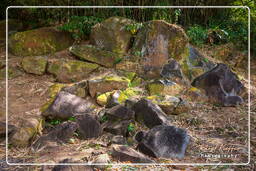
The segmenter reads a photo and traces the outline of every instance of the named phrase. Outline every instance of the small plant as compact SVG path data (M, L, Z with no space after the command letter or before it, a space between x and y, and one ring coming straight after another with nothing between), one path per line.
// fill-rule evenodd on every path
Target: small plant
M108 119L108 117L106 115L102 115L104 116L100 117L100 122L102 123L107 121Z
M129 24L125 26L125 28L126 30L131 32L133 35L137 33L137 31L143 27L143 24L141 23L132 23L134 24Z
M133 132L135 129L135 125L132 123L130 123L127 128L128 133L129 132Z
M115 59L114 64L116 64L120 63L123 59L119 57Z
M200 46L198 45L202 45L207 39L207 29L203 28L204 27L197 25L193 25L195 26L189 27L189 29L187 31L188 37L189 35L190 41L191 43Z
M76 119L73 115L73 117L69 117L68 120L71 121L76 121Z
M77 40L80 39L82 39L89 35L91 31L92 26L93 26L98 23L102 21L102 20L103 19L92 16L72 16L69 22L57 28L64 31L66 31L71 32L73 37Z
M57 125L61 123L62 122L58 119L52 119L52 120L48 122L52 125Z
M178 22L178 20L181 14L181 9L176 9L174 12L174 21L176 25Z

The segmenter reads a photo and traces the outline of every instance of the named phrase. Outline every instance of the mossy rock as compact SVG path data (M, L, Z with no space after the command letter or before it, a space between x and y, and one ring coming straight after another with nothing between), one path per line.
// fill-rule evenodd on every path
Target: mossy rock
M128 72L139 72L140 68L139 63L137 62L135 62L127 60L124 60L120 61L120 62L116 64L115 68L118 70L120 70Z
M111 98L115 98L114 100L119 104L124 104L126 100L132 97L135 97L141 95L143 93L140 89L132 88L128 88L124 90L116 90L109 92L104 93L97 96L96 100L99 105L104 106L106 105Z
M89 92L91 96L91 97L95 97L97 94L101 94L115 90L122 90L127 88L130 82L126 77L122 77L115 75L110 75L112 76L107 76L103 78L94 80L89 80Z
M21 64L24 70L28 73L30 73L38 75L43 75L45 73L47 64L47 59L44 57L39 57L27 56L29 57L24 57Z
M41 133L43 127L44 121L44 119L39 116L32 116L28 118L30 119L21 119L18 124L17 128L13 134L10 138L10 143L15 146L21 147L25 147L29 145L31 140L37 135L35 134Z
M157 80L152 82L148 84L146 85L148 86L146 86L149 93L149 95L169 95L174 96L178 95L182 92L184 87L174 82L168 81L166 84L165 81L161 80Z
M132 33L128 30L126 28L127 25L135 23L134 21L126 18L120 17L110 17L102 22L97 24L92 28L90 36L90 42L94 45L100 48L102 48L115 53L119 53L122 54L127 52L130 46L130 40L132 37Z
M135 39L132 49L131 53L137 57L139 62L142 67L140 71L140 76L144 76L146 78L160 78L160 75L163 65L167 64L169 59L173 58L177 61L179 61L187 55L188 49L187 51L188 38L183 29L176 25L168 23L162 20L154 20L145 23L143 27L138 32Z
M75 60L70 60L60 59L58 60L51 60L47 62L49 63L48 65L47 72L53 74L56 78L58 82L66 83L70 83L80 81L87 78L90 74L92 72L98 68L100 66L99 65L81 61Z
M214 68L215 64L211 61L197 49L194 47L190 45L188 45L189 52L187 56L182 59L184 60L180 61L180 62L182 70L184 74L190 81L208 71Z
M103 50L94 46L88 45L75 45L77 46L73 46L69 49L71 53L83 60L89 61L106 67L114 67L115 63L116 65L117 60L121 59L121 57L117 54L109 51Z
M19 68L13 66L9 66L8 69L8 80L10 80L18 77L22 75L24 73L20 70L19 69ZM5 67L1 69L0 70L0 80L5 80L6 76L6 69Z
M62 50L67 48L73 44L73 39L70 33L66 32L60 31L53 27L45 27L43 28L35 29L22 32L18 32L10 36L9 41L9 49L11 53L17 56L34 56L47 54Z

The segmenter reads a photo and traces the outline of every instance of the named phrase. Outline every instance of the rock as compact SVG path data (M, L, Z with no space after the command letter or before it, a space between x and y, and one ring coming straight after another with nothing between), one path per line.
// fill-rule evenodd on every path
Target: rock
M216 65L212 62L204 55L198 50L194 47L190 45L188 45L189 51L189 55L185 57L183 61L181 62L180 62L183 73L189 80L192 80L198 76L212 69L212 68Z
M108 99L111 95L112 94L114 93L112 92L107 92L102 94L101 94L97 96L96 100L97 104L101 106L105 106L107 103Z
M152 82L151 81L148 85L147 83L147 89L149 93L149 95L169 95L174 96L178 95L183 91L184 87L174 82L167 80L156 80Z
M211 102L220 104L224 106L235 106L239 104L243 103L243 99L238 95L241 94L245 91L245 88L236 75L236 74L231 71L226 64L216 64L218 65L211 70L198 77L192 82L192 86L194 86L205 91L206 94Z
M71 34L67 32L60 31L52 27L46 27L42 28L21 32L18 32L10 36L8 44L9 44L9 49L11 53L17 56L34 56L47 54L62 50L72 45L73 44L73 40Z
M127 60L123 59L123 60L116 64L115 67L117 70L132 72L139 72L140 68L140 66L138 62L136 62L130 61L134 59L128 59L130 60L126 59Z
M29 57L24 57L21 64L23 69L28 73L30 73L38 75L43 75L45 72L47 63L47 59L45 57L37 56L39 57L27 56Z
M122 105L117 105L113 107L106 111L106 114L109 119L114 120L127 120L134 119L135 112L132 110Z
M184 84L188 85L189 84L187 80L183 74L183 72L182 72L180 64L175 60L174 59L170 59L168 62L168 64L165 64L162 69L160 74L163 78L168 79L172 81L177 83Z
M73 82L80 81L89 77L90 73L99 68L99 65L86 62L84 62L76 60L71 60L60 59L56 60L50 60L49 63L47 70L47 72L54 75L59 82L68 83Z
M40 117L36 116L32 116L27 119L20 119L18 124L17 125L15 130L14 131L13 135L11 135L10 139L10 143L15 146L21 147L25 147L29 145L31 141L36 135L36 134L41 133L43 122L44 124L44 119Z
M38 139L32 144L32 150L35 151L40 151L46 148L51 142L56 143L67 143L69 139L73 136L75 131L77 130L78 126L76 123L69 121L68 121L60 124L55 127L54 130L51 131L47 134L42 136Z
M137 121L144 124L148 127L151 128L157 125L168 124L167 116L166 115L158 105L154 104L149 100L143 99L139 100L132 108L135 112L135 117L136 121Z
M65 120L73 116L80 114L89 113L93 111L94 109L94 105L90 102L83 99L77 96L64 91L60 91L54 100L49 106L42 114L45 117L53 119L54 118L61 119Z
M84 98L85 97L88 95L88 84L87 80L82 80L84 81L81 81L77 83L73 84L69 86L64 87L60 90L68 92L77 96L80 97Z
M174 112L173 110L173 114L177 115L189 112L189 111L191 108L190 104L185 100L184 100L180 98L179 97L180 101L179 104L176 106Z
M78 115L76 116L78 125L78 130L82 138L85 139L98 138L100 135L102 131L102 128L99 122L95 116L87 114L81 114L83 115Z
M69 49L72 54L78 57L83 60L89 61L95 63L109 68L114 67L115 64L121 59L118 55L118 54L108 51L100 49L96 47L89 45L75 45L77 46L73 46Z
M185 94L187 98L191 101L196 102L194 101L199 102L206 102L208 99L206 95L205 95L203 91L195 87L193 87L189 88L188 90L186 90Z
M125 102L125 107L130 108L128 109L132 109L135 104L137 103L139 99L135 98L129 98L131 99L127 99Z
M128 132L128 127L131 122L132 124L132 120L124 120L118 121L108 120L108 121L102 124L103 130L112 134L116 135L120 135L127 136Z
M189 142L190 137L187 134L185 130L171 126L159 125L151 129L147 132L143 132L138 135L136 135L136 140L140 142L139 143L137 147L138 150L143 153L152 157L161 158L178 158L180 159L184 157L186 148Z
M174 114L174 112L176 108L179 104L181 101L181 99L173 96L167 96L169 95L163 96L159 96L153 95L155 96L149 96L145 98L149 100L153 103L158 105L166 114L170 115Z
M57 165L51 170L54 171L94 171L94 169L92 167L84 165ZM61 160L60 164L65 163L80 163L83 161L74 161L71 159L66 159L62 161Z
M188 50L186 46L188 43L188 38L182 28L176 25L168 23L162 20L153 20L143 24L145 25L138 31L136 36L132 50L132 53L137 56L138 56L139 62L142 66L142 70L140 75L146 78L159 78L162 69L164 65L168 63L168 60L172 58L178 61L188 54Z
M121 135L115 135L117 136L113 136L111 140L112 143L115 144L126 144L127 143L125 137Z
M94 160L93 163L96 164L95 167L99 169L105 169L109 166L106 164L110 163L111 162L110 158L108 154L100 154L102 155L98 155ZM97 165L98 164L105 164L107 165Z
M117 53L126 53L130 46L130 40L132 37L132 33L126 29L127 25L135 23L135 22L129 19L121 17L110 17L102 22L97 24L92 28L90 38L90 42L94 45L100 48L101 48Z
M98 92L100 94L108 92L115 90L119 90L126 89L128 86L129 80L124 77L114 76L108 76L101 79L91 80L89 80L89 92L91 96L91 97L95 97Z
M127 99L131 98L135 98L142 94L143 92L143 90L136 88L128 88L122 91L115 91L115 92L110 94L107 99L107 101L106 108L110 108L116 105L120 104L124 104Z
M113 148L112 157L121 162L125 162L140 163L154 163L154 161L149 158L141 153L131 148L121 145L114 145Z

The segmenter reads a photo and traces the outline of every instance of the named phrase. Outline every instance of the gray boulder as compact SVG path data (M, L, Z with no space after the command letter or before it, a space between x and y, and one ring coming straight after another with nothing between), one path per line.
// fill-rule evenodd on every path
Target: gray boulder
M185 154L185 151L190 139L185 130L172 126L168 126L160 125L151 129L147 132L141 132L137 133L135 138L139 143L137 147L138 150L143 153L152 157L161 158L183 158Z

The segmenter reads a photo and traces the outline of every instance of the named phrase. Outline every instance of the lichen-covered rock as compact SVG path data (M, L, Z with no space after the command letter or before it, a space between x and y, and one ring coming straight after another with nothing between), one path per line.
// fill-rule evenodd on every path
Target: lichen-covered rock
M24 70L28 73L30 73L38 75L43 75L45 72L47 64L47 59L45 57L37 56L35 57L31 56L27 56L29 57L24 57L21 64Z
M99 66L99 65L86 62L84 62L76 60L68 60L60 59L58 60L50 60L49 63L47 70L47 72L48 72L54 75L59 82L68 83L73 82L80 81L88 77L89 77L90 73L97 69Z
M62 88L62 91L65 91L75 95L79 97L82 97L83 98L87 96L88 94L88 84L87 80L83 80L74 84L72 84Z
M80 115L77 115L76 117L78 125L78 130L82 138L85 139L95 138L99 137L102 131L102 128L99 122L95 116L88 114L84 114Z
M168 124L169 124L169 122L166 115L159 106L153 103L149 100L145 99L142 99L137 102L137 103L133 105L132 110L136 111L135 112L135 119L140 123L144 124L148 127L151 128L157 125Z
M67 32L60 31L55 28L51 27L46 27L42 28L21 32L18 32L9 37L9 48L10 52L17 56L34 56L47 54L62 50L72 45L73 41L71 34Z
M42 114L44 117L51 118L63 119L64 120L76 115L81 114L88 113L92 112L95 108L93 104L90 102L77 96L64 91L60 91L57 95L54 100L49 106Z
M71 53L83 60L89 61L106 67L114 67L115 64L121 59L119 55L120 54L112 53L114 52L104 50L90 45L75 45L77 46L73 46L69 49Z
M92 28L90 38L90 42L94 45L100 48L101 48L117 53L126 53L130 46L130 40L132 37L132 33L126 29L126 26L130 24L135 23L134 21L126 18L120 17L110 17L102 22L97 24Z
M168 95L175 96L182 92L184 88L184 87L174 82L167 80L155 80L147 85L147 89L149 93L149 95Z
M163 65L167 64L168 60L172 58L179 61L188 54L188 50L186 46L188 43L188 38L182 28L176 25L167 23L167 22L160 20L155 20L145 23L144 26L137 33L132 51L133 54L138 56L139 62L142 66L142 71L140 71L142 76L149 78L159 78Z
M178 158L180 159L184 157L186 148L189 142L190 137L187 134L185 130L171 126L159 125L151 129L147 132L140 132L136 135L136 139L139 143L137 147L138 150L143 153L152 157L161 158Z
M66 143L71 138L78 127L76 123L69 121L65 122L64 122L58 125L51 131L47 134L42 136L38 139L32 144L32 150L35 151L39 151L44 149L48 147L47 146L51 144L51 142L54 143Z
M121 145L114 145L113 148L112 157L119 161L124 162L142 163L152 163L155 162L148 157L141 153L131 148Z
M134 62L129 60L123 60L121 61L115 65L115 68L118 70L126 71L131 72L139 72L140 68L140 64L138 62Z
M188 45L189 53L181 62L180 60L181 67L184 75L190 80L192 80L198 76L211 69L216 65L208 59L198 50L194 47L190 45Z
M129 81L128 79L124 77L114 76L106 76L106 77L99 79L93 80L89 80L89 92L91 96L91 97L95 97L98 94L100 94L108 92L115 90L122 90L127 88L129 83Z
M30 144L33 137L35 137L36 134L41 133L44 121L44 119L38 116L32 116L27 119L21 119L17 125L15 130L13 134L10 138L10 143L15 146L21 147L25 147L29 145Z
M224 106L235 106L240 104L244 102L242 98L238 95L244 94L245 88L242 83L238 80L238 78L236 74L232 72L226 64L221 64L221 63L209 71L198 77L194 79L194 80L191 85L196 87L205 91L206 94L211 102L220 104Z
M208 99L206 95L205 95L203 91L195 87L192 87L188 89L188 91L187 89L185 93L186 99L187 97L190 101L195 102L195 101L198 102L206 102Z

